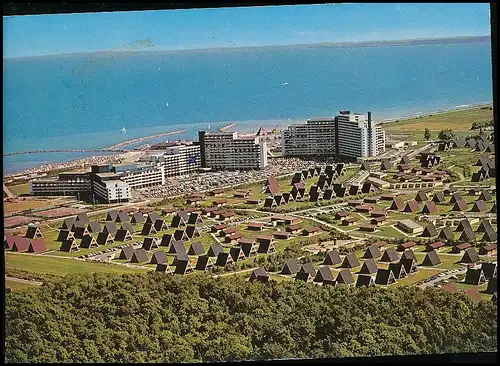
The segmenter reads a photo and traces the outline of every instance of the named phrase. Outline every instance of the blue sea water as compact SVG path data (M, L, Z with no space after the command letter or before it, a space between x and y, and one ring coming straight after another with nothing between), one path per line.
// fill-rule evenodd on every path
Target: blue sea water
M213 130L232 121L245 121L239 125L257 129L262 120L298 121L317 116L332 116L342 109L364 112L370 110L375 120L452 108L459 105L488 103L492 101L492 80L491 47L489 42L415 45L406 46L332 47L322 46L156 52L61 55L4 60L3 78L4 110L3 144L5 152L60 148L64 149L101 148L132 138L188 128L188 133L167 137L167 139L196 138L197 129L206 129L209 123ZM4 156L4 173L15 172L42 161L63 161L84 155L59 153L48 156ZM126 134L119 132L126 127Z

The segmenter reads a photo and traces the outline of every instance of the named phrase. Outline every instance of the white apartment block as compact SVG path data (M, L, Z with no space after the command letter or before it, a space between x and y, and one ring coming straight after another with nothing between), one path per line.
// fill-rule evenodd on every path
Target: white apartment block
M309 119L306 124L297 124L289 126L288 129L282 131L282 154L291 156L312 155L335 155L336 142L335 132L336 124L334 118L323 118L319 119Z
M200 146L202 161L202 167L211 168L217 170L233 170L260 169L264 168L268 165L267 158L267 143L258 136L239 136L237 132L206 133L205 131L199 131Z
M155 150L145 159L163 167L165 177L178 176L185 175L197 172L201 167L201 160L200 145L191 143L174 143L172 144L166 144L163 146L157 145L156 149L162 149L160 150Z
M109 172L111 173L99 173L95 174L94 179L92 183L93 193L98 201L103 201L107 203L116 203L127 202L131 197L130 187L128 183L120 180L118 174Z
M125 182L129 185L131 189L137 189L155 186L165 184L165 179L164 166L160 165L147 165L145 166L139 166L124 170L119 171L119 167L116 167L117 173L121 180Z
M317 155L356 158L381 155L385 150L385 133L380 126L372 123L371 118L371 113L368 111L368 117L363 114L352 113L348 111L341 111L339 115L333 118L327 118L308 120L307 124L292 125L282 132L282 150L283 156L313 156Z

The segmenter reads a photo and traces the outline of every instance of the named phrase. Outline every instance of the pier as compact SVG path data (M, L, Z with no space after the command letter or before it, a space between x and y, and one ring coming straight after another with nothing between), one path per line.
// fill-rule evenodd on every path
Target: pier
M226 132L233 127L237 125L236 123L231 123L233 124L230 124L226 126L219 128L219 131L224 133L225 132Z
M3 156L10 156L30 154L45 153L56 153L79 152L112 152L121 153L130 151L122 147L151 139L158 138L171 135L184 133L189 130L185 130L181 130L164 133L144 137L136 138L121 142L106 148L94 149L53 149L41 150L25 151L9 153L4 153Z

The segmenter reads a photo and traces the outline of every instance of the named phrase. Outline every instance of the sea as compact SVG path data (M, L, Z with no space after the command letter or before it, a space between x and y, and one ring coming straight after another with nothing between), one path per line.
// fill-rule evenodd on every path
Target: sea
M255 131L259 128L281 128L292 123L305 122L308 118L332 116L343 110L358 112L371 111L375 121L492 102L492 76L491 43L487 41L436 44L341 46L323 45L174 51L72 54L10 59L4 59L3 78L3 153L35 150L103 148L128 139L185 129L189 132L140 143L182 139L196 139L198 129L214 131L227 124L237 123L236 130ZM46 163L67 161L87 156L92 153L44 153L3 157L3 174L13 173Z

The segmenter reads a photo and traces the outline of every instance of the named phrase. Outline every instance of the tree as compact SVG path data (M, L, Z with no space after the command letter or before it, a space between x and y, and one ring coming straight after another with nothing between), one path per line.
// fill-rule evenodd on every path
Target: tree
M430 140L431 138L431 132L427 127L424 132L424 139L426 140Z
M439 132L438 137L441 140L446 141L450 141L454 138L454 134L452 130L450 129L444 129Z

